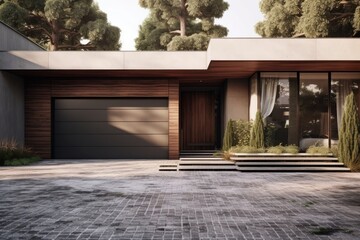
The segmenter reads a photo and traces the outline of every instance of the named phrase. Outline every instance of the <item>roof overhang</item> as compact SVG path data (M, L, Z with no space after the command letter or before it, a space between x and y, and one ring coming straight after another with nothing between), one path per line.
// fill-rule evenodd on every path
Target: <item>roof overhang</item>
M105 52L101 51L91 52L74 52L14 51L0 52L0 70L8 70L23 75L50 77L153 77L226 78L238 78L247 77L257 71L360 71L360 49L359 40L349 38L333 39L257 39L212 39L207 51L188 52L184 51L172 52L155 52L151 51L137 52Z

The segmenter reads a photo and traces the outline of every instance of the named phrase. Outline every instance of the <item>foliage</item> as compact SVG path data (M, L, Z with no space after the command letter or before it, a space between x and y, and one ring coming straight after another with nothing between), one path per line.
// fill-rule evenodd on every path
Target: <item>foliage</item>
M258 148L251 146L237 146L230 148L229 152L230 151L232 153L265 153L265 149L263 148Z
M295 145L288 145L290 146L285 146L285 153L295 154L299 153L299 147Z
M250 133L252 125L252 123L248 121L240 120L236 120L238 121L233 121L233 130L234 132L233 137L233 141L234 145L246 146L250 144Z
M360 0L350 0L346 1L334 0L262 0L260 3L260 10L265 16L265 20L257 23L256 28L257 33L264 37L286 37L301 36L314 38L315 37L350 37L357 33L360 29Z
M281 144L277 146L273 146L266 149L267 153L281 154L284 153L296 154L299 153L299 148L296 146L295 145L283 146Z
M98 5L92 0L80 0L76 1L64 0L7 0L0 3L0 20L15 28L41 45L51 50L118 50L122 44L119 43L120 33L120 29L111 25L107 20L107 15L99 9ZM89 41L86 45L80 42L85 39Z
M318 154L325 155L330 154L332 153L331 149L327 147L321 146L319 146L313 145L309 147L306 151L306 153L311 154Z
M217 38L226 36L228 31L225 27L215 24L215 19L222 17L224 12L227 10L229 5L223 0L139 0L140 6L150 10L150 14L144 21L140 27L138 37L136 40L136 50L169 50L173 51L178 50L206 50L210 38Z
M257 148L264 148L264 126L262 116L260 112L258 111L256 114L255 120L253 125L251 129L250 136L250 146Z
M4 165L7 166L18 166L29 165L29 164L37 162L41 160L39 157L32 157L28 158L22 158L18 159L6 160Z
M29 148L23 147L18 145L16 141L12 139L13 140L0 140L0 166L4 165L10 161L16 159L31 158L36 157Z
M224 135L223 140L223 145L222 150L225 151L229 150L233 145L233 120L230 119L227 124Z
M345 98L344 112L341 120L341 124L339 134L339 145L338 143L339 160L352 169L352 164L357 165L360 153L359 151L360 145L360 138L359 140L360 132L359 119L358 110L356 105L356 101L354 93L352 92Z
M276 136L276 131L277 133L278 127L273 123L268 123L264 128L264 134L265 136L264 143L266 147L270 147L274 145L275 140L274 140Z

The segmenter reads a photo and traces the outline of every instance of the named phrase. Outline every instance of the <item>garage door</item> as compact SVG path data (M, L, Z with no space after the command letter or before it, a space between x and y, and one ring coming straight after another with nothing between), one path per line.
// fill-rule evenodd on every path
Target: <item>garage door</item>
M161 98L132 98L110 99L56 99L54 103L54 135L53 152L54 158L63 159L164 159L168 157L168 100Z

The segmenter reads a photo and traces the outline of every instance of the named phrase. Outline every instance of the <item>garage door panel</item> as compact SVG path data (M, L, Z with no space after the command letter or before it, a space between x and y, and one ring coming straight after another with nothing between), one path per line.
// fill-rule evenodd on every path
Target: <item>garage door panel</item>
M164 159L168 157L168 147L65 147L61 148L55 148L55 154L56 158L61 159Z
M94 135L90 137L87 135L60 135L55 138L55 148L62 147L128 147L168 147L168 135Z
M92 98L83 98L79 99L56 99L54 103L54 131L53 154L55 158L70 159L119 159L123 158L134 159L163 159L168 157L168 147L169 143L168 134L169 130L168 115L168 100L163 98L120 98L116 99Z
M111 122L118 121L168 121L168 110L164 109L148 109L146 110L142 109L122 110L110 109L108 110L56 110L57 114L55 116L55 121L59 122L62 121L96 122L103 121L107 121Z
M103 109L113 108L118 109L136 109L140 108L145 109L152 109L156 108L161 109L168 109L168 103L167 99L141 98L123 98L121 99L58 99L55 103L55 109Z
M114 134L118 135L141 134L168 134L168 122L56 122L55 135L72 134L82 134L86 135L95 134Z

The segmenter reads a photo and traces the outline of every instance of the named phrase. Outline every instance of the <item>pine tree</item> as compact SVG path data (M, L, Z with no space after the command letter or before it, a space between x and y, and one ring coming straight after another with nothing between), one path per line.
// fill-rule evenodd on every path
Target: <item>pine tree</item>
M211 37L212 38L218 38L226 36L228 31L225 27L215 24L215 19L223 17L223 14L229 7L228 3L223 0L139 0L140 6L150 10L150 14L144 21L139 30L139 35L136 41L136 50L166 50L170 51L181 50L206 50Z
M341 120L341 124L339 134L339 142L338 146L339 154L339 160L349 167L356 161L359 156L359 136L360 132L359 123L359 117L354 93L350 93L345 99L344 112Z
M224 135L223 140L223 145L222 149L223 151L227 151L232 147L233 141L233 121L234 120L230 119L227 124Z
M256 114L256 116L253 127L252 127L250 135L250 146L253 147L260 148L264 148L264 124L263 122L261 113L258 111Z

